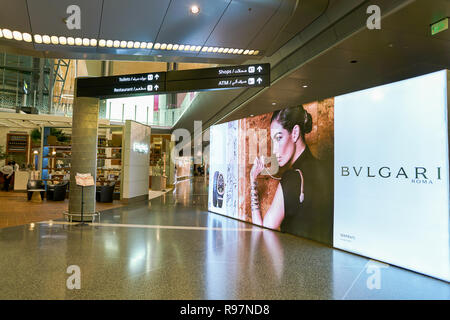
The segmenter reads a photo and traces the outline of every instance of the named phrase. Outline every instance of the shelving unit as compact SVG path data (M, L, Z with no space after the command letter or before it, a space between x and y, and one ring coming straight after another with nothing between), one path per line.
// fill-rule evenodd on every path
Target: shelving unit
M114 199L120 199L120 180L122 169L122 127L115 125L108 125L104 126L99 126L99 134L97 144L97 161L96 182L97 186L108 184L113 181L115 181ZM42 180L48 182L59 183L64 180L70 179L72 145L68 142L59 142L55 136L48 135L51 131L48 128L62 129L64 134L69 137L70 142L71 131L71 127L44 127L43 139L44 143L40 149L41 158Z
M27 153L28 151L28 142L29 136L25 134L14 134L8 133L7 136L7 150L5 150L9 153Z

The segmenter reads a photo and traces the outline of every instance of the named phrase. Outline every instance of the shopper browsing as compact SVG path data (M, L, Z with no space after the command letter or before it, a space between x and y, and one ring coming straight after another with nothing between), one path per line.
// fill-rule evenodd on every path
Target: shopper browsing
M5 191L9 191L9 185L12 178L14 172L14 168L12 163L11 161L6 165L4 165L1 169L0 167L0 171L4 176L4 186L3 190Z

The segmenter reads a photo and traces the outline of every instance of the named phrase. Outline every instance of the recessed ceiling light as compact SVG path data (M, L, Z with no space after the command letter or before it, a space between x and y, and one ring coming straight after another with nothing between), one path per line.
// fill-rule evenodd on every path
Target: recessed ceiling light
M196 5L192 5L190 8L190 12L194 14L198 14L200 12L200 8Z
M42 43L42 39L41 35L37 34L35 34L34 37L34 41L39 44Z
M42 38L44 43L46 44L50 44L51 42L51 40L49 36L48 35L44 35Z
M23 40L26 42L32 42L32 36L28 33L23 33Z
M59 44L64 45L68 44L67 43L67 41L66 37L62 36L60 36L59 39Z
M2 32L3 32L3 36L7 39L13 39L13 35L11 31L12 30L7 29L3 29Z
M18 41L22 41L23 40L22 33L17 31L13 31L13 35L14 39Z
M51 36L51 42L53 45L57 45L59 44L59 40L57 36Z

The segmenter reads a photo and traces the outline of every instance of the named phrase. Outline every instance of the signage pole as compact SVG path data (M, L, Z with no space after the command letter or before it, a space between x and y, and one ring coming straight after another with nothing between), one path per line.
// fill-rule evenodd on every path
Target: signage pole
M84 198L83 196L84 186L81 186L82 190L81 205L81 222L76 226L81 226L88 225L88 224L84 222L84 214L83 216L84 210Z

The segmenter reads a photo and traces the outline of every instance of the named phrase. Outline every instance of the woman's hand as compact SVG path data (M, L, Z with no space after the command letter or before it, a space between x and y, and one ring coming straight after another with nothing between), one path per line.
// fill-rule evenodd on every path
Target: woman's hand
M252 168L250 172L250 178L251 182L257 181L256 180L257 176L261 173L264 168L264 159L262 155L260 158L256 157L255 158Z

